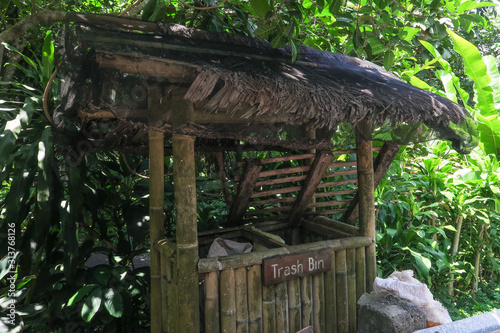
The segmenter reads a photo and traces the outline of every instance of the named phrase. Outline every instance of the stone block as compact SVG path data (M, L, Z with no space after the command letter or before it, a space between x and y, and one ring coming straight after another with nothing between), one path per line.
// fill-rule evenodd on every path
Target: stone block
M362 305L359 310L358 317L358 333L411 333L417 330L426 328L426 318L424 312L414 304L391 295L381 299Z

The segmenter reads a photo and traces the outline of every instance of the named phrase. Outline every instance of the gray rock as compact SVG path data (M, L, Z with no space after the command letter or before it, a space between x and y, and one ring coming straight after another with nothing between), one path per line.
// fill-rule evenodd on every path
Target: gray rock
M414 304L391 295L373 302L368 303L360 307L358 315L358 333L411 333L417 330L426 328L426 318L424 312Z

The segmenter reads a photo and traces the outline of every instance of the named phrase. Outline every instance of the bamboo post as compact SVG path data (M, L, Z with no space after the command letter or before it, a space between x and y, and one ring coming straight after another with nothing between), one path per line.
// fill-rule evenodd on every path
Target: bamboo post
M276 332L276 313L275 288L274 284L269 286L263 286L262 289L263 316L263 333L272 333Z
M348 294L348 305L347 303L348 311L348 320L349 332L356 332L356 315L357 307L356 280L356 262L355 264L356 256L356 249L346 249L347 272Z
M368 120L363 120L357 125L356 134L357 163L358 181L359 205L359 227L361 235L370 237L374 243L366 248L366 256L367 291L371 291L373 287L373 283L377 274L376 265L375 238L375 221L374 198L374 180L373 157L371 138L372 134L371 124Z
M213 271L205 274L205 332L220 332L220 319L219 304L218 271Z
M174 187L176 218L176 230L177 260L176 264L177 272L178 307L177 311L178 316L178 331L193 332L199 332L199 298L198 275L197 265L199 260L198 253L197 220L196 197L195 171L194 148L194 138L185 135L177 134L172 134L173 154L173 165Z
M365 256L366 252L365 247L357 247L356 250L356 300L359 300L362 295L366 292L366 268L365 270L366 258Z
M312 276L308 276L300 278L302 313L302 327L312 326L312 310L313 312L312 305L313 300L312 297ZM307 244L311 242L311 236L309 232L303 234L304 244Z
M234 269L229 269L220 271L220 281L221 297L220 301L221 307L221 332L231 333L236 332L236 307L235 284L235 278Z
M249 267L247 274L248 284L248 294L249 316L249 333L262 333L262 290L261 265L254 265Z
M326 332L337 333L336 293L336 289L335 270L336 264L335 257L336 257L335 252L332 255L332 269L324 273L325 287L325 322Z
M236 332L241 333L247 333L249 330L248 326L249 318L248 308L247 285L247 271L246 267L242 267L235 269L235 277L236 299Z
M313 292L313 326L316 332L325 332L325 300L324 277L324 273L320 273L312 276Z
M164 140L162 132L154 131L149 131L149 159L150 179L149 186L150 200L149 204L150 222L150 242L151 246L150 253L151 294L151 330L154 332L162 332L162 304L161 281L161 257L159 251L154 248L154 244L164 236L164 163L163 159L164 149Z
M289 332L298 332L301 328L301 315L300 292L300 280L297 278L288 281L288 295L289 327Z
M335 260L336 282L336 296L337 318L337 331L340 333L349 333L348 316L348 300L347 277L346 250L340 250L335 252L336 257Z
M276 332L289 332L288 315L288 298L287 281L275 285L276 291Z

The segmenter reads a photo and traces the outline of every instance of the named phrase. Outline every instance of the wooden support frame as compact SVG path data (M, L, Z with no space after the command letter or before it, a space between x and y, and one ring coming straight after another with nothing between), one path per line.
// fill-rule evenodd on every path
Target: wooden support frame
M375 228L374 195L374 173L373 162L372 143L371 139L372 133L372 128L371 123L367 120L363 120L356 126L356 143L358 167L358 183L359 205L359 230L361 235L370 237L374 243L366 248L366 275L367 291L372 291L374 279L377 275L375 245Z
M196 199L195 165L194 148L194 138L190 136L178 134L172 134L173 154L173 168L175 199L176 219L176 238L177 254L176 258L177 286L179 296L177 307L177 328L173 328L174 332L200 332L199 307L198 272L198 262L199 258L198 251L197 216Z
M157 292L151 293L151 330L154 332L160 332L162 327L162 300L160 291L161 289L161 256L157 249L153 248L155 243L164 237L164 167L163 155L164 149L164 138L163 133L155 131L149 131L149 147L150 157L149 161L150 177L149 189L150 195L149 211L150 213L150 241L151 245L150 258L151 290L156 290Z
M376 158L374 164L374 190L378 186L383 177L389 169L391 164L395 158L399 151L399 145L389 143L385 143ZM342 218L343 221L352 222L358 219L359 215L358 211L359 193L357 193L353 199L348 209Z
M253 190L257 181L259 177L262 166L260 159L253 159L248 161L245 171L243 175L242 180L237 193L236 198L233 202L228 218L228 226L233 226L237 224L242 219L245 212L248 207Z
M331 151L320 151L317 155L313 162L309 171L303 187L297 198L289 215L288 220L290 227L296 227L299 223L302 216L307 209L309 204L313 198L315 191L329 166L330 166L332 155Z

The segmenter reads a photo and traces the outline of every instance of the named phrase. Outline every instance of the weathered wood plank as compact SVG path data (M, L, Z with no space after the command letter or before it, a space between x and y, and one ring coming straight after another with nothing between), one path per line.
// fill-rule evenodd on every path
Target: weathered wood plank
M312 221L318 224L320 224L343 232L349 234L353 236L359 236L359 228L355 226L351 225L322 216L318 216L320 217L315 217Z
M303 220L302 223L302 227L307 230L315 233L319 235L323 235L333 239L348 237L352 237L352 235L348 233L343 232L317 223L305 220Z
M268 196L278 194L282 194L296 192L300 191L303 188L300 186L295 186L291 187L288 187L279 189L256 192L251 195L251 198L256 198Z
M328 182L322 183L318 185L318 188L333 187L350 184L356 184L358 183L358 179L347 179L349 180L338 181Z
M262 167L259 159L253 159L249 160L235 199L232 204L230 212L228 216L228 226L234 226L240 222L248 206L249 201L257 180L259 178L259 174Z
M309 171L303 187L296 200L294 203L293 208L289 215L289 223L291 227L297 226L303 214L307 209L308 204L312 199L314 194L330 163L332 157L330 151L323 151L318 153Z
M325 332L337 333L336 302L336 288L335 271L334 267L336 267L335 256L335 252L332 255L332 270L325 272L324 280L325 282Z
M357 193L357 189L353 189L351 190L345 190L335 191L323 192L319 192L314 194L314 198L326 197L330 196L345 195L353 194Z
M271 249L263 252L252 252L224 257L204 258L200 258L198 265L198 271L201 273L206 273L212 271L219 271L227 269L233 269L246 266L258 265L262 264L263 258L286 254L293 254L327 248L334 250L362 247L371 245L374 242L368 237L349 237L351 238L331 239L333 240L320 241L313 243L309 243L292 246L287 248L283 247Z
M249 203L249 207L253 207L271 204L276 204L283 203L294 202L296 199L296 197L286 197L284 198L270 199L262 200L252 201Z
M298 173L301 172L308 172L310 168L310 166L300 166L298 167L294 167L284 168L266 171L261 172L260 177L265 177L281 175Z

